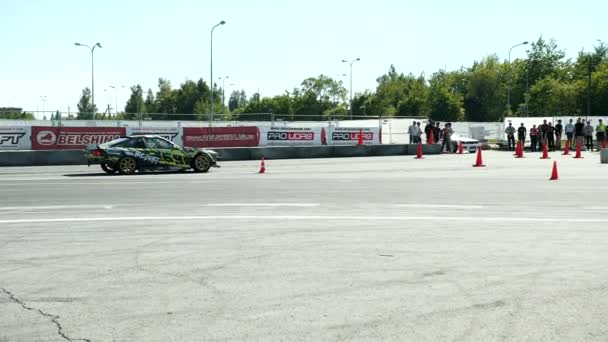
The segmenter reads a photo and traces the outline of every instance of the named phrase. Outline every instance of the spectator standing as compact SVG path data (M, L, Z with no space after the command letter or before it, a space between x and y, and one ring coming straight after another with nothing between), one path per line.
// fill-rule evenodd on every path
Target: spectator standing
M585 144L586 146L588 151L592 151L593 147L593 136L594 130L592 126L591 125L590 121L587 121L587 125L583 128L583 133L585 137Z
M521 123L521 125L518 129L517 131L518 135L518 141L521 143L522 147L525 145L525 141L527 133L527 130L523 123Z
M554 137L555 133L555 129L552 124L551 122L548 123L547 132L547 139L548 149L552 150L550 151L555 151L555 142Z
M430 132L433 130L434 124L432 121L429 121L425 127L424 130L424 132L426 136L426 141L428 144L430 136Z
M539 128L540 130L540 146L539 146L541 149L548 143L547 138L547 133L549 129L549 127L547 123L547 120L543 120L543 124L541 124Z
M438 123L437 121L435 127L433 127L433 132L435 143L439 144L440 142L442 132L439 121Z
M421 123L422 122L417 122L417 141L414 143L421 143L422 132Z
M451 137L454 131L453 130L451 126L451 123L446 123L442 132L442 137L443 139L442 144L441 151L443 151L445 146L447 152L450 153L451 151Z
M563 132L562 120L558 120L557 124L555 126L555 137L556 145L557 149L561 149L562 134Z
M600 151L602 144L603 140L604 142L606 138L606 125L604 125L602 119L599 119L599 123L597 127L596 127L597 147L597 151Z
M584 131L583 133L584 127L585 127L580 118L578 118L576 123L574 127L574 138L576 146L580 145L581 147L584 143Z
M568 143L570 148L574 147L573 146L573 140L575 127L572 119L570 119L568 124L566 124L565 129L565 131L567 139L567 143Z
M537 146L540 132L536 125L534 124L532 128L530 130L531 146L531 150L532 152L537 151Z
M414 121L411 126L408 127L409 140L409 144L415 143L414 138L415 134L417 131L416 125L416 121Z
M516 150L515 149L515 136L514 138L515 132L515 128L513 127L511 122L509 122L508 126L505 130L505 134L507 135L508 145L508 149L512 151Z

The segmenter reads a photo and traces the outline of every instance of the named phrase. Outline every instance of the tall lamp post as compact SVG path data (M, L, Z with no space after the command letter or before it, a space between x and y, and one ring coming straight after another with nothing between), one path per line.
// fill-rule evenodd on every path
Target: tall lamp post
M115 94L115 115L117 118L118 113L118 109L117 94L117 86L112 85L108 87L115 89L114 90ZM119 87L122 88L126 88L125 84Z
M209 124L210 128L212 125L213 115L214 109L213 111L214 106L213 97L214 88L213 83L214 85L213 78L213 33L215 28L226 23L223 19L221 22L217 24L211 29L210 40L210 83L211 81L210 88L210 107Z
M94 94L94 51L96 47L102 48L102 47L98 41L92 48L88 45L83 44L79 43L75 43L76 46L81 46L89 48L91 52L91 89L92 103L92 107L96 106L95 105ZM93 115L94 117L94 112Z
M515 45L510 48L508 58L509 70L508 87L507 85L508 90L507 109L507 115L510 113L511 109L510 96L511 76L511 51L516 47L529 44L528 43L528 41L524 41L524 42Z
M40 96L40 97L42 100L42 105L43 117L45 114L45 106L46 96Z
M224 107L224 114L225 112L225 80L229 78L229 76L224 76L226 77L220 77L217 79L222 80L222 103Z
M343 60L341 61L344 63L349 63L350 67L350 84L349 89L350 95L349 106L350 117L351 121L353 117L352 106L352 66L354 62L359 61L360 61L360 58L357 58L351 61Z

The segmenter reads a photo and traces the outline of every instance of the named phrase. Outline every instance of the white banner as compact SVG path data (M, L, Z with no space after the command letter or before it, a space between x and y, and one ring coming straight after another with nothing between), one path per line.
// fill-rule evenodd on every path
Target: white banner
M358 141L360 132L363 136L363 141L364 145L373 145L382 144L381 135L381 129L378 127L330 127L327 139L328 145L356 145Z
M31 126L23 126L21 127L0 127L0 150L32 150L31 137Z
M314 145L320 145L325 144L325 129L321 127L259 127L260 131L260 146L275 146Z
M167 128L159 127L127 127L127 135L146 135L148 134L161 136L162 137L173 142L178 145L183 146L182 133L181 128L173 127L165 127Z

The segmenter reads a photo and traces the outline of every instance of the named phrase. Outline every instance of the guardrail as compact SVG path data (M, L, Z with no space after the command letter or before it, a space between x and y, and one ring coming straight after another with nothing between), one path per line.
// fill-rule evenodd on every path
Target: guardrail
M263 156L267 159L287 159L320 158L356 157L416 155L417 145L409 144L395 145L332 146L305 146L271 147L233 148L220 148L214 149L219 153L220 161L258 160ZM86 165L87 161L82 150L18 150L14 151L0 151L0 166L41 166L64 165ZM437 144L429 145L423 144L423 154L439 154L441 145Z

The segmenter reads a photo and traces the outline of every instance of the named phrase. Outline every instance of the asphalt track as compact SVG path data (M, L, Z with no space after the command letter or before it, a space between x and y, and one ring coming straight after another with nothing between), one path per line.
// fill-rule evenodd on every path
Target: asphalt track
M516 161L509 152L485 152L486 168L473 168L474 155L427 156L424 160L402 157L267 161L268 174L256 174L258 162L228 162L207 174L181 173L108 176L85 166L0 169L0 341L525 341L606 341L608 337L608 285L607 168L596 153L584 153L585 160L551 153L553 160L538 160L538 153ZM552 161L558 160L560 181L549 182Z

